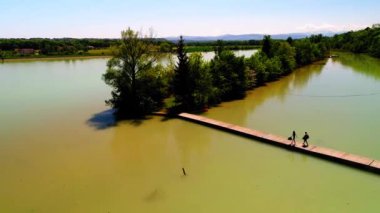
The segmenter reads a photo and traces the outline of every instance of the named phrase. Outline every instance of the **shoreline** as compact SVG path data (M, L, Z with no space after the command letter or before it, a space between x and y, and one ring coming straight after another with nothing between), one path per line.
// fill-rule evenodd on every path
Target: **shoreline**
M62 60L81 59L88 59L105 58L109 58L113 56L104 55L100 56L96 55L93 56L61 56L45 57L41 57L15 58L10 58L2 60L0 60L0 64L2 63L11 62L15 62L32 61L39 61L58 60Z
M32 57L34 56L28 57L24 57L8 58L4 58L2 61L0 57L0 63L13 62L33 61L39 61L58 60L62 60L81 59L87 59L106 58L110 58L113 56L111 55L83 55L85 56L75 55L66 55L64 56L52 56ZM213 50L208 50L210 51L189 51L188 54L199 52L213 52ZM251 48L253 49L245 49L231 50L234 51L239 51L252 50L256 50L256 48Z

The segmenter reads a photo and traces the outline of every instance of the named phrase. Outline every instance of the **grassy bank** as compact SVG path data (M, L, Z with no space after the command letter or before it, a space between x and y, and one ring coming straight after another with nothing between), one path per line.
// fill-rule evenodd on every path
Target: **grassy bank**
M104 48L100 49L96 49L88 50L87 54L93 56L111 56L113 51L112 48Z

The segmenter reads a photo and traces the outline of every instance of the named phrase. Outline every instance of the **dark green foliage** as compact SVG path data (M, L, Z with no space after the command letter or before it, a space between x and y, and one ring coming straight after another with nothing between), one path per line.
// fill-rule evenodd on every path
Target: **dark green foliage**
M328 49L325 41L318 39L310 39L306 38L306 39L296 41L294 45L296 49L296 60L298 65L300 66L304 65L309 64L317 60L319 60L323 58L327 55L328 51Z
M246 60L246 64L252 74L253 73L255 85L259 86L267 82L275 80L284 75L288 74L297 67L309 64L317 60L323 59L327 52L326 38L319 35L308 38L295 41L289 39L286 41L272 41L269 36L264 37L262 53L261 52L252 56ZM253 76L251 74L247 76ZM291 42L293 46L290 45Z
M203 110L214 97L214 90L212 84L212 77L207 63L203 61L201 54L192 54L189 59L184 49L184 41L181 35L178 45L177 52L178 61L174 71L174 73L172 85L172 89L175 100L175 106L171 110L175 112Z
M193 80L193 86L194 84L193 90L191 96L193 105L191 110L203 110L211 102L215 99L215 89L212 83L212 76L209 68L209 64L203 61L201 53L195 53L190 55L189 62L190 74L189 78Z
M204 62L200 54L192 54L189 60L184 51L184 42L181 36L178 46L178 62L174 72L173 85L173 92L175 100L175 111L191 111L203 109L210 104L216 104L224 100L229 100L244 97L246 89L247 89L249 73L244 63L244 57L237 57L230 51L225 51L223 47L223 42L219 41L219 46L215 47L216 57L210 62Z
M213 76L213 82L216 88L217 97L220 97L220 101L241 98L245 96L245 92L247 88L247 74L246 67L244 61L244 57L236 57L233 52L229 51L223 51L218 55L216 55L214 59L210 61L210 66L211 72Z
M28 39L18 38L13 39L0 39L0 49L11 52L13 54L9 54L9 57L17 57L22 56L17 54L16 49L31 49L38 50L40 56L50 56L73 55L93 55L87 52L93 49L106 49L114 46L118 46L122 41L119 39L106 39L84 38L85 39L67 38L52 39L46 38L32 38ZM158 47L157 49L161 52L171 52L175 45L172 43L163 39L151 39L152 44Z
M264 62L264 63L266 67L266 71L268 74L268 80L271 81L276 80L284 74L280 59L278 56L273 56L275 57L269 58Z
M57 38L52 39L46 38L35 38L25 39L21 38L3 39L0 38L0 49L7 52L5 58L27 57L32 55L20 55L14 50L19 49L33 49L38 52L38 56L34 55L33 57L53 56L65 56L72 55L70 56L83 55L109 55L111 50L108 50L107 53L103 52L97 52L96 50L108 49L121 43L120 39L104 39L86 38L82 39L70 38ZM259 48L260 41L254 40L248 41L223 41L224 49L229 50L239 50ZM207 41L203 42L187 42L186 52L214 51L215 47L219 46L218 41ZM170 41L163 39L153 39L152 42L157 48L158 52L168 53L173 51L175 44Z
M216 47L214 46L186 46L185 48L186 52L190 53L193 52L208 52L215 51ZM247 50L258 49L261 47L259 46L254 46L250 45L242 46L227 46L225 45L223 49L226 50Z
M246 60L246 64L250 71L253 75L255 79L253 82L254 82L254 86L258 86L262 85L266 82L268 81L269 74L267 71L266 63L267 57L265 54L258 53L253 55Z
M241 50L256 49L260 48L260 46L261 42L259 41L254 40L244 41L230 41L219 40L215 41L211 41L191 42L186 42L186 45L185 50L188 52L209 52L207 51L221 52L224 50Z
M246 91L248 87L248 79L249 73L244 62L244 57L237 57L230 51L225 51L223 48L223 42L219 41L219 46L215 48L216 55L211 62L205 62L200 54L192 54L189 59L184 51L184 42L181 36L179 41L177 54L178 60L174 73L172 89L175 100L175 106L172 110L176 112L187 111L201 110L210 105L216 104L224 100L230 100L244 97Z
M261 41L259 40L238 41L231 41L223 40L223 44L225 47L234 46L257 46L261 45ZM185 41L187 47L188 46L210 46L215 47L219 45L218 40L216 41Z
M323 36L322 34L318 34L316 35L311 35L309 38L310 42L313 43L321 43L323 40Z
M122 40L117 52L112 59L109 60L107 64L108 69L107 70L103 77L106 83L113 87L112 95L112 99L105 102L117 110L119 116L126 117L140 117L146 114L161 108L165 94L165 87L163 79L163 66L153 64L157 58L152 53L152 45L149 39L142 39L138 33L129 29L122 32Z
M271 57L273 58L269 58L263 53L259 53L252 56L246 60L246 64L251 71L252 69L255 74L255 82L257 86L262 85L267 82L272 81L277 79L284 74L280 58L277 56Z
M295 48L291 46L290 45L288 42L276 42L274 46L275 46L275 48L274 55L277 56L281 63L281 68L282 66L283 73L287 74L291 72L296 66L296 62L295 58L296 54Z
M215 54L219 56L220 56L221 53L225 50L224 43L222 40L217 40L215 49L214 50Z
M376 57L380 57L380 40L379 42L380 34L380 28L376 27L368 28L354 32L352 31L338 35L335 35L330 41L332 48L345 50L350 51L354 53L368 53Z
M315 57L313 51L313 44L307 39L302 40L296 41L295 45L296 51L296 60L297 64L301 66L304 65L312 63L315 59Z
M374 57L379 57L380 59L380 34L374 38L369 49L371 55L376 56Z
M287 44L293 45L293 41L294 42L292 38L293 37L288 37L286 41L289 43Z
M270 35L265 35L263 41L262 48L262 52L267 55L266 56L270 58L274 56L273 40L272 40Z
M172 90L175 100L176 110L181 111L186 111L191 110L192 106L194 105L193 101L191 97L192 92L194 89L194 84L191 78L190 79L190 74L189 59L184 49L184 41L182 36L181 36L177 46L177 55L178 61L174 71L172 86Z
M16 38L14 39L0 39L0 49L8 51L13 51L16 49L25 49L29 48L32 49L39 50L41 55L67 55L76 53L79 51L85 52L90 48L107 48L113 45L120 43L120 39L86 39L64 38L57 39L39 38L33 38L27 39L19 38L21 39Z

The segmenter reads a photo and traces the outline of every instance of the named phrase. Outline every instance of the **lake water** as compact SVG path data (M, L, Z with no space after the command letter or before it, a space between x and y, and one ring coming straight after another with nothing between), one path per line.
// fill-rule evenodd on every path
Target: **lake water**
M101 79L107 59L92 59L88 60L71 60L16 62L0 64L0 212L379 212L380 176L278 148L181 120L164 120L158 116L142 121L126 121L115 123L108 107L104 105L104 100L110 97L110 90ZM208 111L205 116L288 137L294 128L301 138L303 130L311 134L311 143L380 159L380 146L377 142L380 104L380 61L366 56L339 53L340 57L306 67L278 81L250 92L246 99L225 103ZM186 168L187 176L182 176L181 167Z
M174 63L178 62L177 61L177 56L174 54L165 54L160 58L159 62L164 65L168 65L171 60ZM242 56L249 57L253 54L257 53L259 51L256 49L252 49L250 50L239 50L233 51L236 56L240 57ZM201 52L201 54L203 58L205 61L209 61L214 58L215 54L215 52ZM190 55L194 53L191 53L187 55Z

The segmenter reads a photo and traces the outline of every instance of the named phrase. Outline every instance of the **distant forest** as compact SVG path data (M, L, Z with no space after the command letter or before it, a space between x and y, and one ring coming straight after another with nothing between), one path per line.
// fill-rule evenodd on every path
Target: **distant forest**
M20 38L12 38L10 39L0 39L0 53L2 58L32 57L39 56L59 56L82 55L111 55L111 47L117 46L121 43L120 39L91 39L61 38L56 38L52 39L46 38L32 38L28 39ZM249 49L258 48L262 41L251 40L249 41L224 41L225 48L230 50ZM186 49L188 52L207 51L213 51L218 44L218 41L196 42L190 42L192 41L186 43ZM155 39L154 42L159 52L175 52L176 43L163 39Z
M108 39L86 38L81 39L71 38L32 38L28 39L22 38L9 38L11 39L0 38L0 58L44 57L47 56L75 56L112 55L111 47L116 47L121 43L121 39ZM352 31L336 35L332 37L324 37L324 41L326 46L332 49L349 51L355 53L366 53L380 58L380 25L376 24L372 27L357 31ZM185 41L185 50L188 52L214 51L221 41ZM224 48L227 50L233 50L256 49L263 45L263 40L249 40L245 41L223 41ZM158 52L176 52L176 41L171 41L164 39L158 38L153 41Z
M26 49L38 51L38 54L43 55L62 55L83 54L89 50L94 49L107 48L113 45L115 45L120 41L117 39L86 39L64 38L55 39L43 38L33 38L27 39L20 38L10 39L0 39L0 49L5 53L5 58L15 56L29 55L31 52L23 51L17 51L21 49Z
M367 28L362 30L356 31L352 31L345 33L336 35L330 39L331 46L333 49L337 49L349 51L355 53L367 53L375 57L380 58L380 24L376 24L371 28Z

